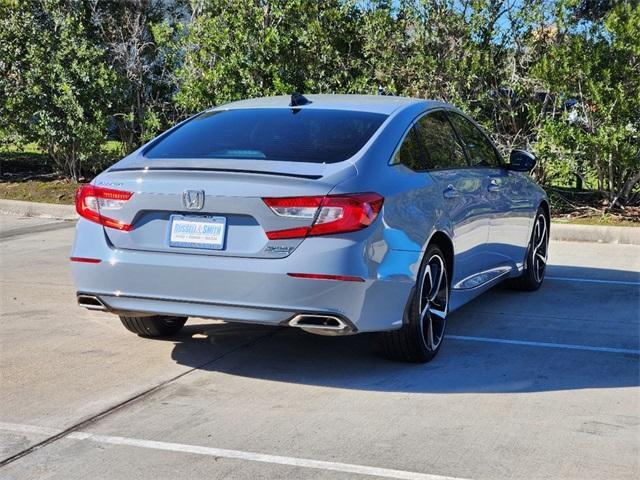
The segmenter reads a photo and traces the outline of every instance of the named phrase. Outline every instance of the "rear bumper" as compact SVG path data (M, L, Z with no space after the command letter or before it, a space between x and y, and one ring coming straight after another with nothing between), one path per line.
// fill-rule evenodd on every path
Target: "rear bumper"
M180 299L140 297L118 294L82 292L78 291L77 295L79 305L91 310L106 311L111 313L124 315L141 314L149 314L212 318L247 323L288 326L303 316L320 317L330 317L339 319L341 327L332 328L336 333L345 334L357 333L357 327L342 315L334 312L321 311L303 311L297 312L275 309L268 307L250 307L235 305L227 305L219 303L199 301L187 301ZM93 300L89 305L86 301L87 297Z
M408 297L415 280L413 272L419 259L419 252L391 252L378 242L374 248L364 236L357 238L308 238L288 257L280 259L256 259L120 250L109 245L101 226L85 220L79 220L72 256L101 259L100 263L71 263L78 293L96 295L109 311L192 316L271 325L283 325L299 314L333 315L345 321L351 332L381 331L400 327ZM356 276L366 281L358 282L294 278L286 275L293 272Z

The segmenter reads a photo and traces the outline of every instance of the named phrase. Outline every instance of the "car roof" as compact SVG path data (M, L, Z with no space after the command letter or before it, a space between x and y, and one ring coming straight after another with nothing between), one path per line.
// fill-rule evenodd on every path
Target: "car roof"
M401 108L419 104L424 104L425 109L439 107L450 107L449 105L438 101L396 96L378 95L327 94L304 94L311 103L297 107L303 109L323 109L356 111L389 114ZM291 96L287 95L263 97L230 102L213 108L210 111L250 108L290 108Z

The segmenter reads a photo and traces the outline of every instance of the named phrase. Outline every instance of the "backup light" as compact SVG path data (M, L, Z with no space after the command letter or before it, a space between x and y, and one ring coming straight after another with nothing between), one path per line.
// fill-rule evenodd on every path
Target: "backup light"
M124 231L131 231L132 225L123 222L109 217L102 214L103 211L118 211L130 199L133 193L124 191L90 185L83 185L76 191L76 210L78 214L84 218L102 225L108 227Z

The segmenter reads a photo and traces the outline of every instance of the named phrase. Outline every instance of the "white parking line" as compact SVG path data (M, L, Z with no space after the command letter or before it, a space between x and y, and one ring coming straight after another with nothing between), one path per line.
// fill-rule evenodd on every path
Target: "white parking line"
M504 339L470 336L446 335L447 340L448 339L482 342L487 343L493 343L514 345L527 346L562 349L590 351L598 352L617 353L640 355L640 350L634 349L589 346L583 345L565 344L541 342Z
M607 284L628 285L640 287L640 282L615 280L595 279L580 278L562 277L546 276L545 279L549 280L575 282L594 283Z
M256 453L184 444L155 441L115 436L98 435L85 432L71 432L63 438L92 441L97 443L185 453L266 463L324 470L394 479L409 480L463 480L461 478L382 468L344 463ZM44 427L0 422L0 430L13 432L55 435L62 431Z

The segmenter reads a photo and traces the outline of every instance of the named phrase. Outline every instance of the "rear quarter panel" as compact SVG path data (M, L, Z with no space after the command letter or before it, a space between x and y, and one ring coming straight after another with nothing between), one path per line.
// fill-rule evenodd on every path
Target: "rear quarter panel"
M371 234L371 250L377 253L369 256L373 267L377 269L380 275L392 277L398 274L415 281L420 264L422 254L435 230L441 230L451 236L451 226L444 215L441 195L437 195L437 186L430 174L418 174L401 165L390 166L389 161L412 121L426 109L426 103L419 102L404 108L396 113L392 114L367 150L355 163L358 174L338 184L330 193L375 192L381 194L385 199L383 207L375 232Z

